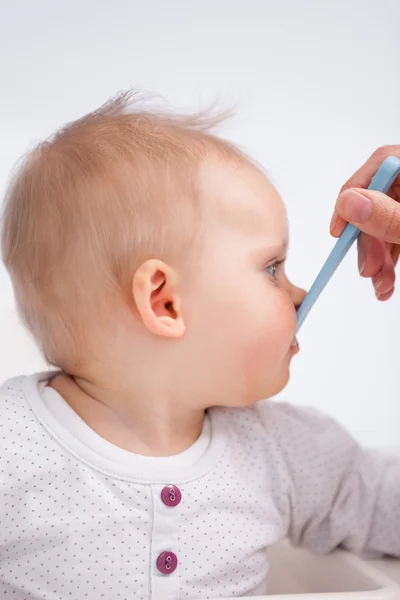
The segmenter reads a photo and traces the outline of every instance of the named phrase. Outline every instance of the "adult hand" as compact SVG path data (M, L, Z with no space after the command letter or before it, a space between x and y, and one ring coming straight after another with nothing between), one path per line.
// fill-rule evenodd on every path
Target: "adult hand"
M372 178L385 158L391 155L400 157L400 145L387 145L376 150L363 166L344 184L340 191L336 204L330 227L332 236L338 237L348 221L363 231L358 240L358 263L360 274L364 277L372 279L377 298L382 301L389 299L393 295L395 280L395 269L400 253L400 175L395 181L387 195L380 192L367 190Z

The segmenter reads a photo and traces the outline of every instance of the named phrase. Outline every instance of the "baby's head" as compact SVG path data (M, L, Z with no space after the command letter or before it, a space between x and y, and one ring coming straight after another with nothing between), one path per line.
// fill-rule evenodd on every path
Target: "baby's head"
M283 202L265 175L238 149L209 133L205 118L183 118L135 108L125 94L58 132L54 137L38 146L26 157L11 182L5 202L2 229L2 254L13 283L19 313L49 362L76 377L111 388L118 382L138 393L147 385L200 406L249 404L279 392L288 381L290 360L295 351L296 308L305 294L286 279L283 263L287 249L287 222Z

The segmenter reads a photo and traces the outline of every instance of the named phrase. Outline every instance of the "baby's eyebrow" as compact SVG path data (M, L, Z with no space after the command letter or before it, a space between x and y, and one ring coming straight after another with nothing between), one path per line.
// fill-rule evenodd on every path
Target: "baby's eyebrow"
M265 244L259 247L255 253L255 259L264 261L269 260L281 258L285 258L288 248L288 241L284 240L281 244L275 244L271 245Z
M264 252L267 252L272 255L277 256L284 255L287 253L288 247L288 240L285 239L281 244L271 245L273 246L267 246L264 248Z

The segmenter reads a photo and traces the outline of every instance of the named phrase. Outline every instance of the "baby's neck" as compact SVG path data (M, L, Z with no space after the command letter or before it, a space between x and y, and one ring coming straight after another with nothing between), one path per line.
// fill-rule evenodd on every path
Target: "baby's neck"
M185 450L197 440L202 430L204 419L204 410L194 410L182 405L176 405L172 402L158 397L156 403L152 397L145 397L142 392L139 397L133 391L128 399L125 394L119 399L119 391L100 389L94 384L60 373L50 381L49 385L62 396L69 405L91 429L107 441L132 453L150 456L172 456Z

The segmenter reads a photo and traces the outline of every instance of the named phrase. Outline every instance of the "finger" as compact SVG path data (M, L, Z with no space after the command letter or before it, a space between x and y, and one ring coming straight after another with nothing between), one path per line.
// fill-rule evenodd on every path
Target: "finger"
M385 301L389 300L392 296L394 292L394 288L392 288L388 293L380 295L378 293L377 298L380 301Z
M396 156L400 159L400 145L387 145L379 148L371 155L361 168L356 171L344 184L340 190L340 194L345 190L349 188L367 188L370 184L373 177L383 161L389 156ZM341 218L336 210L335 210L331 220L330 231L334 237L339 237L343 230L346 224L346 219ZM398 177L396 181L400 181L400 177Z
M381 192L369 190L352 188L344 191L340 194L336 204L336 209L339 215L345 220L351 223L366 233L376 238L384 239L387 242L396 244L400 243L400 204Z
M364 277L369 278L378 274L382 269L384 265L387 251L385 242L364 234L362 234L358 239L358 266L360 274Z
M345 182L340 191L340 193L346 189L355 187L362 188L367 188L371 182L372 179L383 161L389 156L395 156L400 158L400 145L387 145L379 148L373 153L360 169L357 170L352 177Z
M385 296L394 288L395 280L395 272L391 255L389 250L386 248L385 254L385 258L384 263L380 271L372 277L372 282L374 286L376 295L380 297Z
M330 226L330 232L333 237L339 237L343 231L347 223L338 213L335 208L334 214L333 214Z

